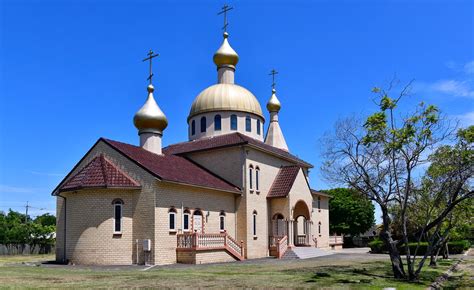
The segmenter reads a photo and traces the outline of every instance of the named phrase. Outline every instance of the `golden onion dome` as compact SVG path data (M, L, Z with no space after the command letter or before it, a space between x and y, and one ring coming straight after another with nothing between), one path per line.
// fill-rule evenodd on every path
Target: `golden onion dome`
M235 51L230 45L227 39L228 37L228 33L224 31L223 37L224 35L224 39L222 44L218 50L216 52L213 57L213 61L217 66L230 65L236 66L239 60L239 56L238 55Z
M154 87L150 84L147 88L148 93L148 97L145 103L138 112L134 115L134 124L136 128L140 131L147 130L155 130L161 132L167 127L168 123L167 118L157 104L153 96Z
M188 120L193 117L201 113L217 111L238 111L251 113L259 116L263 119L263 116L260 104L255 96L248 90L236 84L220 83L211 86L202 91L195 99L192 104Z
M267 108L269 112L279 112L280 108L281 108L281 104L276 96L276 90L274 89L272 89L272 95L270 99L267 104Z

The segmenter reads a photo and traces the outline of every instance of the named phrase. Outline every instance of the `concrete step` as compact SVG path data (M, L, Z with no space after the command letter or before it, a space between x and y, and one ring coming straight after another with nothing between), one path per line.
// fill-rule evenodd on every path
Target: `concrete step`
M331 255L334 253L330 251L312 247L293 247L295 248L288 249L286 253L283 255L282 259L305 259L318 257L323 256Z

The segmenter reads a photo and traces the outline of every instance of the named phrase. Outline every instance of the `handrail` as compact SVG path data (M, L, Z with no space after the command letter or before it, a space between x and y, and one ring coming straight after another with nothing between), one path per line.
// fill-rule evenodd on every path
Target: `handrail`
M212 249L225 249L240 260L244 260L244 251L243 240L239 243L230 236L226 232L217 234L189 233L177 234L177 249L207 250Z
M329 236L329 244L332 245L339 244L343 244L344 242L343 236L342 235L340 236Z
M288 249L288 240L286 235L282 237L284 238L278 239L278 240L276 244L277 256L280 260Z

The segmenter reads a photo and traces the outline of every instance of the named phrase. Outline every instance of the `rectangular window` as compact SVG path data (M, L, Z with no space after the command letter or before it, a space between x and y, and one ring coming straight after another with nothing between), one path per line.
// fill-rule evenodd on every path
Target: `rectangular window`
M246 117L246 130L247 132L251 132L251 121L250 117Z
M183 219L183 231L189 231L189 214L185 213L187 214L184 214Z
M255 173L256 177L256 190L259 191L259 169L257 168Z
M224 231L225 229L225 216L221 215L220 218L220 231Z
M257 235L256 216L258 215L254 214L253 215L253 236L256 236Z
M260 120L257 120L257 135L260 135L261 127Z
M235 115L231 115L231 130L237 130L237 116Z
M114 207L114 233L121 233L122 231L122 204L115 204Z
M172 212L170 212L169 215L169 230L176 230L176 213Z
M251 166L249 169L249 184L250 190L253 190L253 169Z
M318 211L321 211L321 197L318 197L317 203L318 209Z

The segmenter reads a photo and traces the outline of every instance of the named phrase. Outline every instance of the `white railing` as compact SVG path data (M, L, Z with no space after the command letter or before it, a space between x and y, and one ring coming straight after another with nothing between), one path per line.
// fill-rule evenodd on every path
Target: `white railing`
M329 244L332 245L340 245L344 243L344 241L343 236L329 236Z
M286 234L284 237L278 240L276 245L277 249L277 257L280 259L284 255L288 248L288 240Z
M239 259L242 260L244 259L244 253L243 240L239 243L226 233L213 234L191 233L187 233L183 234L177 234L177 249L180 250L184 249L193 250L203 250L218 249L222 249L226 250L230 252Z

